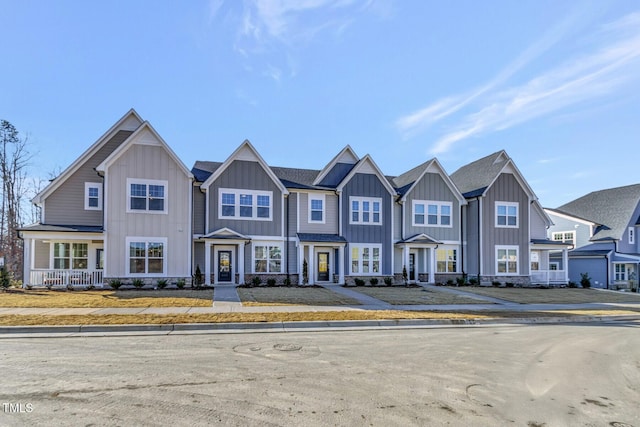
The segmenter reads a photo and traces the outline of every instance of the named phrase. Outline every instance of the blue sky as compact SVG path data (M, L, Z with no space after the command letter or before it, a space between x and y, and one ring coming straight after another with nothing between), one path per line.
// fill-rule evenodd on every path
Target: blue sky
M468 162L505 148L545 206L555 207L593 190L640 182L640 4L636 1L424 1L420 0L140 1L0 1L0 38L3 48L0 70L0 116L29 136L34 157L31 174L45 176L56 168L65 168L132 106L156 129L190 168L196 159L223 161L245 138L251 141L270 165L321 169L347 143L360 155L370 154L386 175L398 175L435 155L450 174Z

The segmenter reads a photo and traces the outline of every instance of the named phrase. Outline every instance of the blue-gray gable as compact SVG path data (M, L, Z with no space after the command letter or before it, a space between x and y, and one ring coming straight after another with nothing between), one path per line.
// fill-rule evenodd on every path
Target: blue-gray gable
M342 212L343 235L349 243L377 243L382 244L382 256L383 260L382 271L383 274L391 274L392 267L391 260L393 250L392 245L391 226L392 228L391 213L391 196L384 185L376 175L357 173L350 180L343 188L342 197L343 197ZM349 198L352 197L378 197L382 199L382 225L368 225L350 224L350 207ZM345 254L347 258L348 261L348 254Z
M346 163L336 163L330 171L324 177L319 184L320 186L329 187L337 187L347 175L355 165Z
M209 189L209 228L206 232L212 232L225 226L244 235L282 236L282 194L279 188L258 162L234 160L211 185ZM273 195L272 206L272 221L229 219L218 219L219 188L267 191L271 191Z
M583 222L579 222L556 214L552 212L548 212L554 224L548 229L548 237L552 240L554 232L575 232L576 239L574 243L575 247L578 248L582 247L590 243L589 239L591 235L591 226Z

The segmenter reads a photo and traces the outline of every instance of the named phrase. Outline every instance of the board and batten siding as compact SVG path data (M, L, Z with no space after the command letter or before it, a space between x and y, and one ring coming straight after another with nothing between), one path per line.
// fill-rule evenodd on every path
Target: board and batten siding
M536 209L531 208L530 213L531 211L530 232L530 239L545 239L547 232L546 223L540 212Z
M404 239L417 234L424 233L439 241L459 241L460 237L460 213L459 202L455 195L447 185L440 174L434 173L425 173L423 177L415 186L407 198L404 211L405 221ZM451 227L413 226L413 200L451 202Z
M334 194L323 194L325 202L324 205L324 223L317 223L309 222L309 197L320 193L298 193L300 200L300 216L299 221L301 233L313 233L336 234L339 232L338 217L338 197Z
M529 246L530 242L529 231L529 197L513 175L509 173L502 173L493 184L482 201L483 221L482 249L483 253L483 273L489 275L496 275L496 245L519 246L519 259L518 263L519 275L529 275ZM518 203L518 228L495 227L496 213L495 205L496 201Z
M103 225L103 210L85 210L85 183L103 183L102 179L94 169L127 139L133 133L130 131L120 130L112 137L92 156L88 159L58 188L49 195L45 201L44 224L67 225L98 226Z
M108 205L106 233L106 249L107 265L106 277L120 277L126 274L126 262L128 258L126 243L126 237L146 237L167 238L166 252L164 256L167 263L167 277L185 277L190 275L190 263L189 256L192 243L190 208L191 180L187 177L182 169L161 145L133 144L108 169L106 175L107 182L106 191ZM136 212L127 214L127 179L164 180L168 183L165 193L166 214Z
M464 257L465 269L466 273L476 275L480 274L479 267L479 241L480 237L479 230L479 208L481 203L476 199L467 200L468 203L465 208L465 218L466 224L465 228L466 248Z
M256 235L263 236L282 236L282 202L283 196L281 190L266 172L258 162L239 160L234 160L222 173L209 188L209 208L208 212L209 220L209 229L207 233L226 227L242 234L252 236ZM271 221L263 220L250 220L218 218L219 194L219 188L245 190L272 191L272 217Z
M205 222L206 214L206 194L201 191L199 186L193 186L193 234L205 234L205 230L206 226Z
M298 231L297 219L298 211L298 205L299 193L294 192L290 192L288 196L288 201L285 201L285 210L287 208L286 203L288 203L289 215L288 228L290 237L294 237Z
M393 247L390 227L392 227L391 216L391 196L383 184L376 175L370 174L356 173L344 187L342 192L343 202L343 212L341 213L343 224L343 235L349 243L380 243L382 246L382 270L381 274L386 275L392 274L392 267L391 263ZM349 199L351 196L358 197L376 197L382 199L382 212L381 225L368 225L350 224L350 204ZM349 265L349 244L345 251L345 266Z

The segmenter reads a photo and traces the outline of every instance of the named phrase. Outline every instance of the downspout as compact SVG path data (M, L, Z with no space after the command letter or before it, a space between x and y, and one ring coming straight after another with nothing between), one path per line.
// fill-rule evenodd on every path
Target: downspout
M609 269L609 259L608 255L605 255L606 269L606 289L609 289L610 274Z
M465 282L466 282L466 280L467 276L465 272L464 255L464 240L463 235L464 237L463 230L464 232L463 225L463 206L464 205L460 204L460 215L459 219L460 223L460 261L462 268L462 276Z
M477 227L478 235L477 242L478 240L477 257L477 282L480 286L480 281L481 259L481 232L480 225L481 227L480 214L480 198L476 196L477 208Z
M289 221L290 198L288 194L286 197L286 208L285 212L286 222L285 226L286 248L286 275L287 283L291 284L290 283L290 275L289 252L289 230L290 226Z

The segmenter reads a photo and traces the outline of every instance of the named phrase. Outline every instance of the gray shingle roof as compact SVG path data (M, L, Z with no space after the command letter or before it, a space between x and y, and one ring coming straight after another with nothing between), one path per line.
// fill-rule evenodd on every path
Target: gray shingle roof
M78 232L97 233L101 233L104 231L102 226L95 226L73 225L63 225L41 224L33 224L18 229L21 231L38 231L61 232Z
M557 208L559 211L600 224L591 240L593 241L615 239L621 239L626 232L627 225L635 220L633 216L640 200L640 184L635 184L592 192Z
M433 158L400 175L394 178L386 177L402 197L411 187L422 175L424 171L433 161Z
M342 236L334 234L307 233L297 233L299 240L303 242L338 243L347 243L346 239Z
M483 193L486 188L493 182L505 165L509 158L505 151L502 150L461 167L451 175L451 178L461 193L467 198L474 197Z

